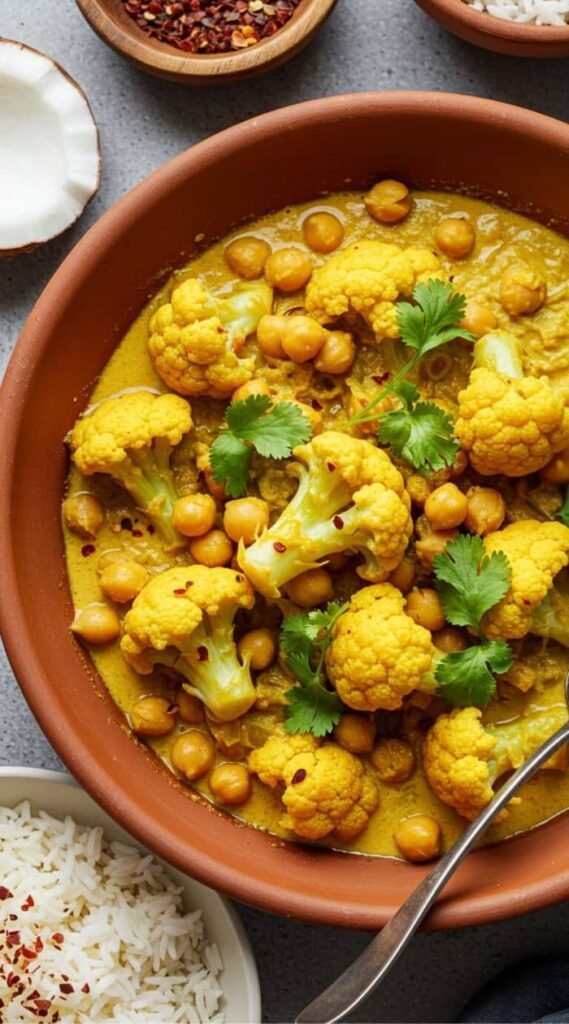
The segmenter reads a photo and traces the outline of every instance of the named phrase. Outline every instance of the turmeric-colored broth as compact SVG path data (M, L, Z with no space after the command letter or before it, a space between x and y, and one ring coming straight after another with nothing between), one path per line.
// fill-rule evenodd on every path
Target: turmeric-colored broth
M569 278L569 242L546 228L523 217L473 199L451 194L418 192L412 214L400 224L384 226L369 219L359 192L329 196L322 202L291 207L247 226L247 232L266 239L274 249L290 244L305 248L301 224L308 211L327 210L339 217L345 229L344 245L365 237L432 247L435 228L442 216L467 214L476 228L477 241L471 256L458 262L441 259L457 290L486 304L502 327L524 337L527 372L552 374L559 386L569 385L569 349L566 304L551 302L531 318L510 320L498 300L496 282L505 265L520 258L539 269L554 286ZM65 527L65 544L71 592L76 610L103 600L96 570L100 555L118 548L155 570L193 561L185 551L173 559L165 554L156 534L151 534L125 493L102 479L83 479L74 467L69 474L68 494L93 490L108 506L106 521L91 545ZM137 387L168 390L154 370L147 351L147 324L152 313L167 297L173 284L191 275L200 277L215 291L236 281L224 258L225 238L175 273L165 287L155 296L124 337L93 390L91 402ZM397 787L380 782L380 805L367 829L348 847L353 851L397 857L393 834L402 818L418 812L431 815L441 823L445 847L453 843L466 823L434 796L419 766L410 780ZM514 720L523 708L543 707L563 702L563 681L569 666L569 653L554 643L531 648L533 658L543 662L542 682L525 695L508 685L484 713L484 721L500 722ZM490 841L501 840L546 821L569 807L569 773L545 771L527 787L506 821L490 830ZM172 693L172 681L164 675L140 676L126 664L117 642L91 651L97 669L115 702L128 715L136 699L147 693ZM339 425L345 378L325 379L300 365L284 382L278 368L267 370L259 356L257 375L279 385L281 395L307 402L317 396L326 428ZM175 460L179 492L197 490L197 475L190 451L195 440L210 444L223 418L225 403L214 399L190 399L195 428ZM429 378L427 355L417 379L423 395L445 400L452 408L458 390L466 383L470 364L468 344L456 342L451 348L454 360L442 382ZM280 836L291 837L278 824L283 809L278 796L254 779L252 797L234 812L238 818ZM371 375L380 375L393 354L393 343L384 346L361 347L351 372L366 387ZM275 510L286 504L292 488L279 467L259 485L262 496L270 499ZM420 759L421 718L419 710L407 716L406 734ZM338 574L338 594L349 594L363 582L349 572ZM175 732L165 738L148 742L166 762ZM298 297L277 296L276 311L298 306ZM529 517L521 502L510 507L510 519ZM207 782L199 782L196 787L208 797ZM328 257L313 255L315 266ZM126 606L116 606L122 616Z

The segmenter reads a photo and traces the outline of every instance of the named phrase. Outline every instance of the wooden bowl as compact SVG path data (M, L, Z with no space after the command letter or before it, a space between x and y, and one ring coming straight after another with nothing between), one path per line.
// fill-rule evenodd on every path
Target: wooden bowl
M462 0L414 0L418 5L435 20L450 32L469 42L491 51L518 57L556 58L569 56L569 24L565 27L542 26L506 21L474 9Z
M0 397L0 432L4 450L0 466L0 622L11 662L30 706L62 759L99 803L143 843L192 876L239 899L274 912L351 928L379 929L424 876L427 869L395 860L349 855L281 841L213 809L175 779L150 751L135 740L89 659L68 630L74 613L66 575L60 515L67 464L64 437L87 404L94 383L130 324L171 269L242 223L293 203L314 200L332 190L367 187L380 177L399 177L415 186L458 190L494 201L547 223L569 237L569 126L531 111L478 98L434 93L393 92L332 97L268 113L214 136L176 157L124 197L84 236L53 277L29 317L13 354ZM452 880L429 921L434 928L479 924L522 913L569 896L569 813L521 838L471 854Z
M121 0L76 0L78 7L90 25L107 44L142 70L156 76L189 85L210 85L230 82L256 76L285 62L306 46L332 11L338 0L302 0L291 19L272 36L244 50L218 55L202 55L186 54L169 45L147 36L127 13Z

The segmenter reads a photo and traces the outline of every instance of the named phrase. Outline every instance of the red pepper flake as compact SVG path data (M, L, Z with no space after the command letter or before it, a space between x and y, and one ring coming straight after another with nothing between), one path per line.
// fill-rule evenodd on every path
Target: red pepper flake
M333 519L333 524L336 529L341 530L342 530L344 526L344 522L342 518L338 515L336 515Z
M19 945L21 941L21 935L19 931L15 930L6 932L6 942L9 947Z
M372 375L372 380L379 385L384 384L390 378L391 374L387 371L382 374Z
M137 528L133 528L131 532L133 537L141 537L143 536L143 532L142 530Z
M5 900L13 897L13 893L9 889L4 886L0 886L0 900Z
M37 958L37 953L30 949L24 946L22 946L18 954L25 959L32 960Z
M64 935L59 932L55 932L57 933L53 933L52 937L51 937L53 942L60 945L64 942Z
M153 535L155 532L155 527L151 524L149 524L146 528L149 535Z
M128 517L124 517L121 521L121 529L127 531L131 531L133 527L132 520Z
M26 899L20 909L25 912L35 905L35 901L31 895L28 895Z
M186 594L186 587L181 587L183 588L177 588L173 590L173 594L176 596L182 596Z
M176 2L169 0L122 0L126 12L147 35L172 46L183 52L194 54L228 53L246 49L273 35L289 21L301 0L194 0L183 0Z
M320 411L323 407L321 403L316 399L312 399L311 404L312 408L316 411Z
M91 544L85 544L81 549L81 553L83 557L87 557L93 554L96 550L95 545Z
M43 1016L49 1011L52 1002L50 999L38 998L33 1001L37 1011L38 1011L38 1015Z
M198 660L201 662L205 662L209 660L209 652L205 646L202 645L197 648Z
M336 469L336 465L332 462L327 462L327 468L329 472L334 472Z
M74 990L73 986L69 983L60 983L59 986L60 992L63 994L73 994Z
M298 784L305 780L307 774L306 770L301 768L297 770L292 778L292 784Z
M81 990L83 993L88 994L90 993L90 987L88 983L86 983L82 986Z
M36 952L40 952L44 949L44 944L40 936L37 936L34 942L34 947L36 951Z
M281 554L286 552L287 549L285 545L281 542L277 542L279 541L273 543L273 547L276 552Z

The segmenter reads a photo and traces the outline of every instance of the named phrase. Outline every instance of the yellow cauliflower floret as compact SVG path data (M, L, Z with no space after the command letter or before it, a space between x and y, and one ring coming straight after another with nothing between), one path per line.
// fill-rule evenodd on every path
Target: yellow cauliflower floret
M459 393L459 415L455 425L455 434L463 450L468 453L471 464L482 475L502 474L515 477L535 472L547 464L557 452L569 447L569 412L564 397L553 389L547 378L510 379L491 369L480 367L472 371L468 387Z
M410 298L417 283L442 276L439 259L429 248L419 247L402 248L395 244L371 240L359 241L336 253L314 271L306 290L305 304L308 313L323 324L329 323L346 314L353 312L360 314L372 328L377 340L399 337L396 302L403 297Z
M254 603L254 593L246 578L233 570L195 565L169 569L152 578L138 595L125 618L121 649L126 660L139 674L150 674L157 664L173 667L185 677L187 690L202 700L214 716L223 721L230 721L244 714L253 704L256 696L249 669L249 659L239 660L233 638L233 622L239 608L250 610Z
M338 620L334 628L333 639L326 656L327 673L343 702L349 707L359 711L395 710L401 706L404 697L416 689L425 689L431 693L436 685L425 680L425 676L431 669L433 649L430 633L411 619L405 612L405 598L393 585L385 583L362 589L352 597L349 608Z
M276 522L248 547L240 545L238 557L240 566L259 590L270 597L277 597L289 581L333 554L349 549L363 556L364 562L357 570L362 578L375 582L383 581L399 563L406 549L413 527L410 511L410 500L401 474L391 462L387 454L369 442L334 431L325 431L310 442L294 449L295 462L289 463L288 472L299 480L297 491Z
M540 522L533 520L524 520L512 524L483 538L487 556L498 550L505 553L511 572L511 586L505 597L485 615L483 622L484 633L491 639L503 640L520 639L529 632L536 632L540 635L550 635L564 643L563 638L555 636L553 627L548 630L545 624L546 613L541 613L540 608L552 588L555 577L569 562L569 528L558 522Z
M265 282L254 282L238 286L232 295L225 297L216 297L197 279L189 278L173 289L170 300L159 308L150 319L148 348L157 372L170 387L182 394L195 395L207 394L213 397L224 397L251 378L254 370L254 361L250 358L239 358L238 354L248 336L254 332L261 317L271 311L272 291Z
M286 813L281 820L281 827L292 830L300 837L313 841L332 835L341 841L348 842L362 832L378 805L379 799L376 785L359 758L333 743L320 744L314 737L304 735L272 736L264 746L249 756L249 767L266 784L274 788L279 783L285 783L282 798Z
M537 713L530 709L525 716L504 725L484 725L481 720L481 711L476 708L457 709L438 718L426 736L423 751L423 767L429 784L439 799L467 819L474 819L493 797L495 783L505 773L517 768L547 739L567 721L567 707L555 705ZM565 770L565 759L554 756L545 767L551 770ZM508 815L506 810L495 820L500 820Z

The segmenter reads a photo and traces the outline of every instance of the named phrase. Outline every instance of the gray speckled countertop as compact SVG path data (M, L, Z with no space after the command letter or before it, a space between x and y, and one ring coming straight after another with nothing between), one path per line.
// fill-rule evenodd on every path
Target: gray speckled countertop
M50 54L75 76L89 96L101 133L104 167L101 190L78 225L60 239L34 253L0 263L0 354L4 366L25 318L40 291L76 240L117 198L166 160L209 134L271 108L327 94L374 89L430 89L468 93L505 100L569 120L568 61L522 61L485 53L447 35L421 13L411 0L342 0L317 40L295 60L258 81L203 91L188 89L145 76L107 49L88 28L71 0L0 0L0 35L21 40ZM358 1020L379 1022L452 1021L478 986L505 966L531 955L569 950L567 903L526 917L490 927L436 935L421 935L381 990L358 1015ZM287 1021L359 952L367 940L364 935L302 924L241 908L259 962L265 1021ZM0 763L56 768L61 764L29 712L5 659L0 662L2 721L0 736Z

